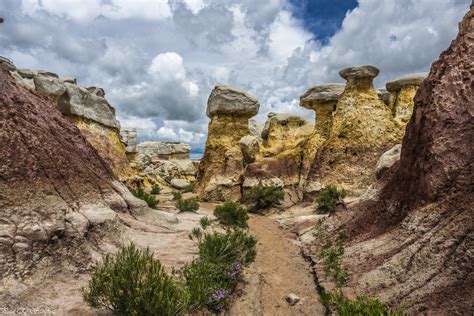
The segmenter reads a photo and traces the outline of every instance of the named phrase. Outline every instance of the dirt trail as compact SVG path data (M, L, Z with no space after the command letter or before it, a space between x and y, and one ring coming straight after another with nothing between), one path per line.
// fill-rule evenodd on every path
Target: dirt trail
M276 220L262 216L251 216L249 222L250 232L258 238L256 261L246 270L245 275L246 283L242 290L243 294L233 305L227 315L324 315L326 309L320 302L309 264L301 256L300 249L295 243L295 236L281 228ZM292 292L302 300L292 307L285 301L284 297Z

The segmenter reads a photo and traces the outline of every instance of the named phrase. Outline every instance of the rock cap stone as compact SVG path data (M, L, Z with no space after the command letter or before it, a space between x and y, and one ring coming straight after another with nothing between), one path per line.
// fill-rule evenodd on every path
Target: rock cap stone
M16 70L16 68L12 61L6 57L0 56L0 65L1 65L7 69L7 70L12 71Z
M268 118L265 123L264 127L262 131L261 136L263 139L267 139L269 135L270 129L273 124L278 124L285 125L291 122L301 126L302 126L310 123L304 118L299 116L281 113L277 113L271 112L267 115Z
M246 116L250 117L256 115L258 112L260 105L257 98L237 88L223 85L219 85L214 88L209 97L208 101L206 115L211 118L217 115L225 115Z
M428 76L428 73L413 73L415 74L411 74L403 76L393 81L387 83L385 88L389 91L397 91L399 90L404 86L414 85L417 86L421 85L422 81Z
M345 88L345 84L333 83L325 84L315 86L307 90L300 98L300 106L310 109L315 109L315 105L319 103L331 101L337 101L343 92Z
M146 141L137 145L138 152L142 154L153 155L155 154L158 155L185 154L189 154L191 148L189 144L182 143L176 142L151 141Z
M377 67L370 65L365 65L363 66L355 66L346 68L341 70L339 73L341 77L347 80L355 78L374 78L379 75L379 70Z

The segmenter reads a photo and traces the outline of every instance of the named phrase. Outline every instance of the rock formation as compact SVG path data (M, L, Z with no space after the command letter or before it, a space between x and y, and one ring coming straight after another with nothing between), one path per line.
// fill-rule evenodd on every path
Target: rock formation
M310 164L314 160L317 150L322 142L322 137L315 131L315 127L302 117L277 113L269 113L262 132L262 138L260 142L253 136L244 137L241 141L241 145L245 160L247 164L241 189L244 193L252 187L259 185L274 185L282 188L285 193L284 206L289 206L301 201L304 189L312 187L306 184L306 177ZM248 160L247 156L252 156L252 160Z
M474 153L474 86L472 73L474 68L474 4L459 26L459 34L449 47L432 66L430 72L416 94L413 115L408 123L402 145L400 161L396 163L384 174L373 199L364 201L349 209L345 214L353 214L353 218L345 222L347 243L342 263L349 270L350 280L349 286L359 292L376 295L393 306L404 308L408 314L459 315L469 315L474 313L474 276L473 272L474 250L474 171L473 167ZM331 219L336 222L342 218L342 214Z
M29 90L15 80L5 67L0 67L0 80L2 84L0 92L0 181L0 274L4 277L12 273L22 277L28 267L39 260L47 248L59 242L64 246L73 238L82 238L91 227L115 219L116 212L139 212L147 209L146 203L133 197L124 185L115 178L110 168L71 120L60 113L53 102L48 97Z
M182 143L174 142L148 141L136 145L137 152L134 156L131 165L136 172L138 176L144 179L152 180L164 184L172 185L173 180L195 180L197 171L196 163L189 159L190 145Z
M97 150L101 156L109 165L112 169L115 175L121 179L127 178L132 175L132 171L129 166L129 162L126 156L125 147L120 138L119 131L120 125L115 116L115 109L107 102L103 89L95 87L83 87L76 85L76 79L68 77L60 77L56 74L47 71L23 69L18 69L9 61L4 57L1 62L11 73L18 83L31 90L38 92L51 98L61 112L72 119L76 125L87 139Z
M417 90L427 75L427 73L418 73L405 76L393 81L387 83L386 86L388 93L389 91L388 105L392 112L394 117L406 123L410 118L412 114L413 110L414 102L414 98Z
M120 131L120 135L122 140L125 145L125 149L127 153L128 154L133 155L137 153L137 131L134 127L130 129L121 129Z
M256 98L238 89L226 86L216 86L210 95L207 107L207 115L211 119L208 129L208 136L204 154L199 166L196 189L196 193L204 200L235 200L240 198L241 194L240 184L242 175L244 170L243 155L240 146L240 142L241 138L251 134L249 127L249 119L257 113L260 105Z
M345 88L345 84L325 84L312 87L300 97L300 106L312 110L316 111L316 117L315 126L318 133L326 138L328 137L332 124L332 119L333 115L336 110L338 101Z
M381 154L401 141L403 133L403 127L394 120L390 111L379 96L371 83L380 71L374 66L358 66L344 69L340 71L340 75L348 81L335 106L334 104L338 93L334 93L333 100L325 101L326 93L322 93L330 88L335 89L330 86L321 86L309 91L303 96L301 105L309 108L316 109L316 117L320 116L321 120L316 119L316 124L321 132L325 137L325 141L313 164L309 173L309 181L313 183L334 184L345 189L352 195L361 195L374 180L374 166ZM314 101L309 100L313 94Z

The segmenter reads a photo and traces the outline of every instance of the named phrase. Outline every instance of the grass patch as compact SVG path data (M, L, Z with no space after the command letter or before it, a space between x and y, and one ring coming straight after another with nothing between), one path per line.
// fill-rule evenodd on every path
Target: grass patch
M272 185L268 186L260 186L252 187L248 193L244 197L244 202L249 202L253 204L253 211L260 213L262 211L278 205L284 198L284 193L282 189L275 186Z
M161 187L157 184L153 184L151 190L150 194L152 194L156 195L160 193L161 191Z
M180 199L178 200L177 200L175 205L177 209L179 209L180 212L197 212L197 211L199 208L199 204L196 199Z
M182 193L179 191L174 191L172 192L173 200L178 200L182 199Z
M83 289L83 298L88 305L94 308L111 310L119 314L140 316L151 315L181 315L188 309L189 295L179 282L166 273L159 260L155 259L148 249L142 250L131 244L115 255L107 255L102 262L96 268L89 283L87 288Z
M329 185L319 193L317 200L316 213L321 214L326 214L334 212L338 203L344 203L343 200L347 195L345 190L339 190L335 185Z
M156 197L151 194L146 193L143 188L140 187L136 189L129 189L132 194L136 197L143 200L147 203L150 208L156 208L157 203L158 205L158 199L157 201Z
M237 203L233 202L225 202L224 204L217 206L214 210L214 214L221 224L229 226L234 226L244 228L248 227L247 221L249 217L246 209L241 206Z

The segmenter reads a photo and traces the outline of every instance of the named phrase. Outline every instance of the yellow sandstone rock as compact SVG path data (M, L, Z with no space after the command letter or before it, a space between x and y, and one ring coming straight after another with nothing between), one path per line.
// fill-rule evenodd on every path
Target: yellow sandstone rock
M310 171L310 181L322 183L322 185L333 184L345 189L352 195L361 195L374 180L374 167L381 154L394 145L400 142L403 134L403 125L395 121L390 110L380 98L373 87L372 80L378 75L379 70L372 66L349 67L340 71L340 75L348 81L345 88L337 103L336 110L333 116L329 133L323 132L328 135L322 150L313 164Z
M207 114L211 119L208 129L208 136L204 154L200 162L199 166L195 191L202 200L238 200L241 196L241 180L244 169L243 156L240 146L240 141L244 136L251 135L249 128L249 119L257 113L259 108L259 103L256 98L238 89L226 86L216 86L209 97L207 110Z
M414 99L416 92L424 79L427 77L427 73L416 73L418 74L413 74L402 77L394 81L388 82L386 85L387 91L390 93L389 98L389 106L395 118L400 121L406 124L410 118L413 112L414 103Z

